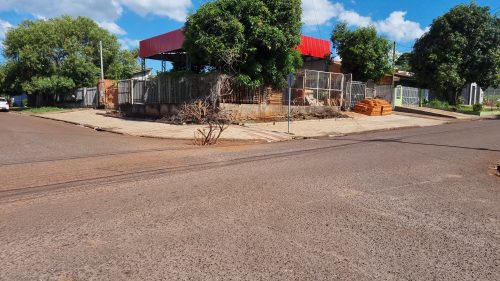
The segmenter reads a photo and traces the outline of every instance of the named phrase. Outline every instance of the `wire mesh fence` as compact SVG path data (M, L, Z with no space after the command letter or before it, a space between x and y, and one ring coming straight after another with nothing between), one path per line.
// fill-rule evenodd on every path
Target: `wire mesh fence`
M295 96L292 100L298 104L313 106L337 106L341 105L343 96L342 93L345 85L344 80L345 82L344 74L340 73L325 72L312 70L304 70L297 73L297 77L293 89Z
M391 103L393 102L394 88L391 86L393 85L375 85L375 97L383 99Z
M495 102L500 101L500 88L498 88L490 87L486 89L483 94L483 99L486 101Z
M419 88L407 87L402 87L402 101L403 105L408 106L419 106L420 104L420 90Z

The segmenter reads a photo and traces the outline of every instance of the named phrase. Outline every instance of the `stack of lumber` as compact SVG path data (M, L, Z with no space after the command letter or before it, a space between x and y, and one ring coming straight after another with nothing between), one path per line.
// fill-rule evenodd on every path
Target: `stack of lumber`
M357 113L364 114L370 116L375 116L388 115L392 114L392 105L387 101L383 99L364 99L355 105L354 110Z
M281 92L271 92L268 96L268 98L269 104L274 105L282 105L283 103L283 93Z

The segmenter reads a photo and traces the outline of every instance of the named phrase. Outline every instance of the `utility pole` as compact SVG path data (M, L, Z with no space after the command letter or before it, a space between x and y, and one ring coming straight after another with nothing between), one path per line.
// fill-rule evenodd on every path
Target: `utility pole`
M392 98L393 102L395 102L395 98L396 96L394 79L395 65L396 47L396 41L394 41L393 44L393 55L392 66L393 68L391 72L392 72L392 83L391 81L392 87Z
M99 94L97 98L96 105L96 107L99 107L99 100L101 96L104 96L104 77L103 64L102 41L99 41L100 55L101 73L101 82Z
M293 86L295 79L294 74L290 73L287 78L288 90L288 112L287 116L288 122L288 131L287 129L288 134L290 134L291 108L291 90Z
M393 44L393 58L392 62L393 66L393 69L395 69L395 65L396 53L396 41L394 41Z

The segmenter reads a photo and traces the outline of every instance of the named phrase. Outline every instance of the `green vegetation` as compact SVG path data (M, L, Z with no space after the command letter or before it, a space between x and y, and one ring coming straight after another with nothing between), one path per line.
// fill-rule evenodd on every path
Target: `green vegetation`
M301 0L216 0L201 6L196 13L188 17L186 25L186 39L184 46L191 58L195 70L201 71L206 70L208 65L219 71L234 75L239 82L249 87L270 86L279 87L285 85L287 74L292 73L301 66L302 62L299 52L294 48L300 44L301 14Z
M40 107L36 108L20 108L15 110L25 112L36 114L45 113L56 112L60 111L67 110L66 108L56 107Z
M132 71L138 69L138 65L135 59L136 52L120 50L117 38L88 18L63 16L46 20L26 20L7 32L4 42L4 53L5 61L0 67L0 88L8 94L13 95L22 93L52 95L65 94L74 89L80 87L96 85L100 75L99 40L103 45L104 69L106 78L119 79L130 77Z
M426 104L428 107L445 110L449 110L450 108L450 106L448 102L441 101L436 99L434 99L430 101Z
M472 107L473 111L478 112L482 111L483 109L483 104L479 103L475 103Z
M466 114L482 115L483 113L487 113L500 114L500 102L498 102L498 106L494 105L490 105L485 103L483 104L477 103L471 106L469 105L463 105L459 104L455 105L451 105L447 102L434 99L425 104L426 108L427 107L443 110L456 112Z
M396 70L407 71L411 71L410 60L412 54L408 52L404 53L403 53L396 59L395 64L395 68Z
M354 80L364 81L371 80L377 81L384 77L385 74L391 72L391 67L389 57L391 46L390 42L385 38L378 36L374 27L359 28L351 32L345 23L341 23L336 25L331 35L331 39L338 55L342 58L342 71L352 73Z
M456 104L461 91L467 83L476 82L484 89L491 85L495 86L500 84L500 19L497 14L492 15L489 7L481 7L473 3L458 5L442 16L434 20L429 31L416 41L410 60L411 67L422 87L434 90L440 95L440 99L445 100L452 104Z

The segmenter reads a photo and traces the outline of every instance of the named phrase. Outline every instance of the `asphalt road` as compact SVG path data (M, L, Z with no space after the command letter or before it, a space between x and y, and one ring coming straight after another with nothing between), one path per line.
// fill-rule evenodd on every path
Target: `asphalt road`
M440 126L364 134L328 139L319 139L267 144L226 145L208 148L193 147L181 142L129 137L94 131L67 124L14 114L0 114L0 260L0 280L500 280L500 177L495 176L494 165L500 161L500 120L461 122Z

